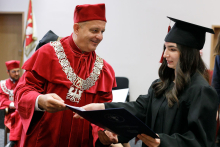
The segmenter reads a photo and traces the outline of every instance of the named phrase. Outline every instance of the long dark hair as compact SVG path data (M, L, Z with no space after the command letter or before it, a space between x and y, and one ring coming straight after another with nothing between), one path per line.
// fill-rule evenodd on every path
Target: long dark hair
M216 55L220 55L220 33L218 34L217 43L214 50L214 57Z
M173 69L168 67L167 64L166 60L163 60L163 61L159 69L158 73L161 80L153 85L153 88L155 91L156 98L164 94L168 100L168 104L170 108L171 107L177 102L178 104L178 96L184 89L188 84L190 81L191 76L195 73L198 72L208 81L209 81L209 75L206 67L200 55L200 54L199 50L195 49L182 45L177 44L177 48L179 49L180 53L179 61L178 62L176 66L176 70ZM169 88L169 85L175 80L173 87Z

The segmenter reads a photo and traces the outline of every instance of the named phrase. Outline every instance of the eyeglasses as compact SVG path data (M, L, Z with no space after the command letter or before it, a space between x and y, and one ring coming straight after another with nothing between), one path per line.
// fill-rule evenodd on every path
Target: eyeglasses
M20 70L13 70L10 72L14 74L15 73L20 73Z

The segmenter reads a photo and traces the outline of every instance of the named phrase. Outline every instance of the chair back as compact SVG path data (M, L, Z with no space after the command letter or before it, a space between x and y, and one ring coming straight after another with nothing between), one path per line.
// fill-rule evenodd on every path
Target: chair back
M127 77L116 77L116 79L117 87L115 87L111 90L115 90L129 88L129 81ZM128 103L130 98L129 95L129 91L126 99L126 100Z
M0 129L5 129L4 120L5 113L5 109L0 109Z

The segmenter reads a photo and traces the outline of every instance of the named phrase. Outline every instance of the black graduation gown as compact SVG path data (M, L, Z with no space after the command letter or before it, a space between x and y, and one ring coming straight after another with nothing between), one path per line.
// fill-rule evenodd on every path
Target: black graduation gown
M191 82L185 89L182 94L178 96L179 104L175 103L173 107L169 108L168 105L167 100L164 95L156 99L152 85L149 89L147 95L140 95L135 102L121 103L105 103L105 108L116 108L123 107L140 119L159 135L161 142L160 147L215 147L216 120L216 116L218 105L218 97L216 92L208 83L199 73L195 73L191 78ZM147 147L144 143L141 147ZM156 79L153 83L158 81Z

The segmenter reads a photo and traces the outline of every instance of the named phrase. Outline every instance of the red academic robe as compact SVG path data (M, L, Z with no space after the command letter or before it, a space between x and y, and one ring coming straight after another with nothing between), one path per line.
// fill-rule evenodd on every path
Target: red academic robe
M91 103L100 103L112 101L112 88L116 86L115 73L111 66L104 60L104 65L99 76L99 77L94 86L82 93L80 103L73 102L65 98L72 83L67 78L66 74L63 71L53 47L48 43L35 52L25 63L22 68L26 70L26 71L21 78L15 90L15 103L18 108L18 111L20 115L23 126L23 130L21 138L20 147L30 147L34 145L37 147L93 147L98 138L97 132L101 129L85 120L73 118L73 113L71 110L67 110L54 113L35 111L35 102L38 95L50 93L55 93L61 97L65 102L67 104L79 107ZM92 71L96 57L95 51L82 53L73 41L72 36L61 39L61 43L64 49L64 51L71 66L75 73L81 78L86 79Z
M22 127L19 114L18 114L17 110L11 109L9 109L9 113L5 115L5 117L4 124L9 128L10 132L9 140L14 141L18 141L20 139L20 135L21 133ZM0 86L0 109L10 108L9 107L9 106L12 101L10 100L9 99L9 94L5 93L2 89L1 84ZM18 82L18 81L14 83L9 79L7 79L5 84L7 88L7 89L12 90L15 88Z

